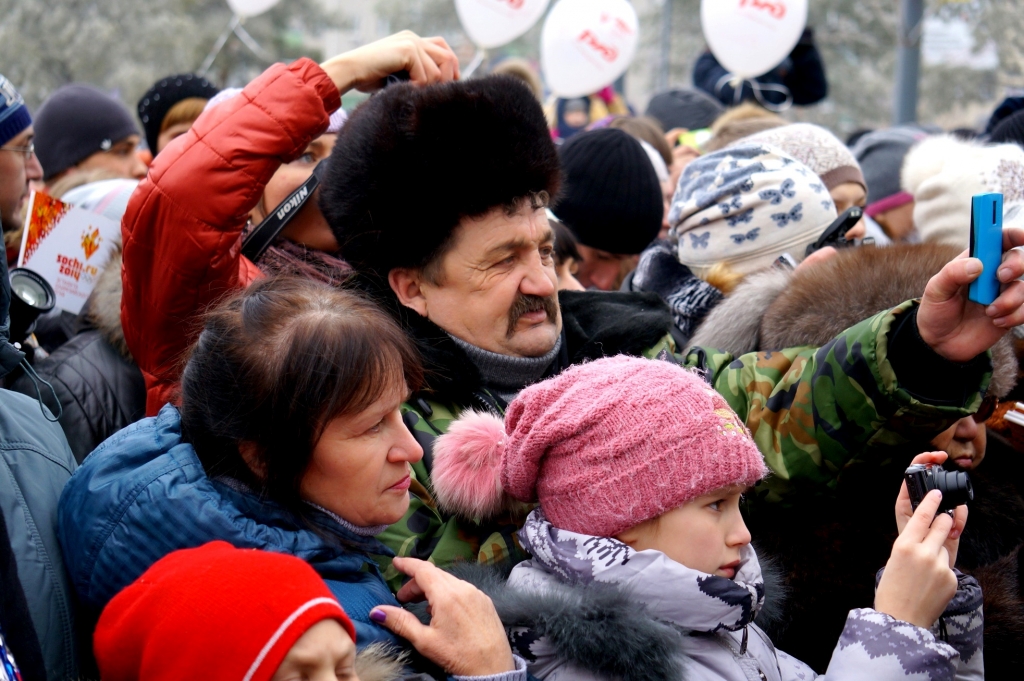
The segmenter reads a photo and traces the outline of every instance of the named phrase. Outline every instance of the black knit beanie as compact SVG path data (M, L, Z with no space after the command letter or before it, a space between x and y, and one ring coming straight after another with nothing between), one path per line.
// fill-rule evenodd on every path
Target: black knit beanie
M138 129L128 110L119 102L98 89L84 84L70 84L57 89L42 105L35 116L35 150L44 172L44 179L48 180L82 161L94 153L108 150L115 144L132 135L138 134Z
M190 98L200 98L208 100L218 93L219 89L203 77L188 73L165 77L153 85L140 99L137 106L138 114L144 130L148 147L153 154L157 154L157 142L163 121L170 109L180 101Z
M724 109L721 103L704 92L691 89L673 89L655 95L648 104L645 114L658 120L666 132L675 128L685 128L689 130L697 130L707 128L720 116Z
M563 191L553 210L557 217L571 229L581 244L615 254L639 254L657 235L661 227L664 207L660 183L650 160L640 143L622 130L606 128L578 134L561 147L560 153L563 175Z
M1003 119L993 130L990 137L990 141L994 143L1014 143L1024 147L1024 110L1015 113Z

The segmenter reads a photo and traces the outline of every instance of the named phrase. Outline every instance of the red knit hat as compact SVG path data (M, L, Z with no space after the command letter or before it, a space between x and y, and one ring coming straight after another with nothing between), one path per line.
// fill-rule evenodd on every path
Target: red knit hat
M496 416L471 412L451 424L447 433L435 440L432 483L441 506L470 517L486 517L508 506L508 497L521 502L539 502L545 515L558 528L596 536L613 536L710 492L731 485L753 485L767 473L763 458L748 431L721 395L694 373L670 362L618 356L573 367L559 375L525 389L510 405L503 424Z
M189 679L269 681L295 642L315 624L328 618L340 622L354 642L356 630L324 582L310 566L297 557L249 549L237 549L219 540L198 548L176 551L161 559L108 603L101 616L94 637L94 649L102 681L179 681Z

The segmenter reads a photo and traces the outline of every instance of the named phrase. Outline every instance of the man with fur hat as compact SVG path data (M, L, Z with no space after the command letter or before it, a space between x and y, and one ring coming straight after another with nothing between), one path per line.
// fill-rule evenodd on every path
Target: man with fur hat
M428 556L439 565L460 559L498 561L517 550L511 536L521 519L505 518L495 526L456 521L436 511L430 493L431 444L465 408L501 413L522 388L577 363L613 354L672 357L671 314L655 293L557 292L553 237L543 208L558 189L559 163L539 105L526 87L508 78L493 77L421 87L395 85L374 97L354 112L336 145L319 201L323 212L363 284L389 308L418 345L428 372L427 387L407 400L402 412L428 454L414 466L416 495L405 518L380 537L400 555ZM921 302L907 302L853 327L820 350L802 348L742 357L695 348L679 361L700 369L745 421L776 475L770 491L780 496L790 484L828 485L845 462L883 427L911 434L921 427L941 430L977 408L989 373L987 350L1012 326L1024 321L1024 284L1011 284L992 310L996 320L966 303L965 286L979 274L976 260L956 260L941 270ZM1024 254L1007 254L1008 282L1024 272ZM1024 243L1024 231L1008 233L1006 247ZM957 381L935 381L955 371Z

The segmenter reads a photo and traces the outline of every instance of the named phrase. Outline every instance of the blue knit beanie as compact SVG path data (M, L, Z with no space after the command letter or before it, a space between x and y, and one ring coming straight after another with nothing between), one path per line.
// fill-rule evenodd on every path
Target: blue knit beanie
M32 124L32 119L23 99L10 81L0 74L0 146L4 145Z

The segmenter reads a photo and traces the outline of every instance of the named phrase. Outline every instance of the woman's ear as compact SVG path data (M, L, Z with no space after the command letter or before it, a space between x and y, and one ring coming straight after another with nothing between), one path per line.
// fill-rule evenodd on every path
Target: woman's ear
M244 440L239 442L238 447L239 453L246 465L257 479L262 481L266 479L267 470L265 462L260 455L259 446L254 442Z

